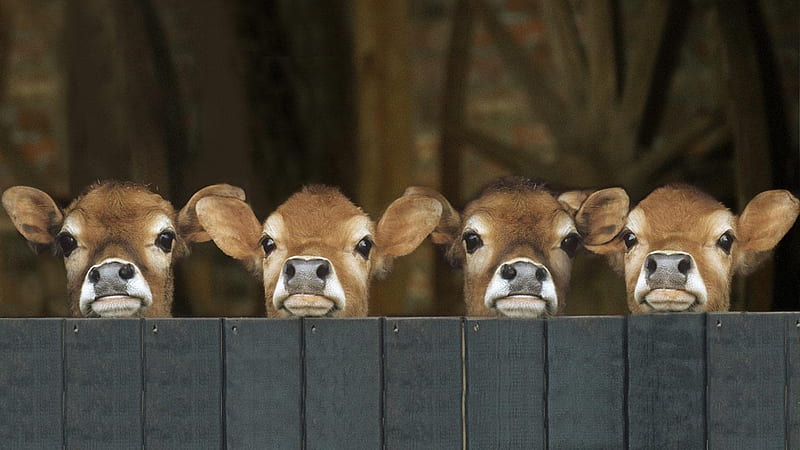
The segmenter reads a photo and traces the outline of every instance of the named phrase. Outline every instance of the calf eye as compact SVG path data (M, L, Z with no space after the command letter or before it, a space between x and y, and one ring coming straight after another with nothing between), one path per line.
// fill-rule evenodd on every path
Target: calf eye
M267 235L261 239L260 244L264 248L265 257L270 255L274 251L276 247L275 241L271 237Z
M580 238L576 233L572 233L563 238L561 245L561 249L566 252L569 257L574 257L578 249L580 242Z
M155 245L166 253L169 253L172 249L173 244L176 237L175 233L171 231L162 231L157 237L155 241Z
M638 239L634 233L628 230L622 234L621 238L626 246L627 250L629 250L633 247L638 243Z
M355 250L357 252L366 259L368 259L371 250L374 244L369 237L365 237L359 241L356 245Z
M72 252L77 248L77 241L70 233L66 232L62 232L56 237L56 241L61 253L65 257L69 257Z
M474 232L468 231L463 234L462 239L464 241L467 253L471 254L484 245L481 238L478 234Z
M732 231L727 231L719 238L717 242L717 246L721 248L726 254L730 254L730 251L735 240Z

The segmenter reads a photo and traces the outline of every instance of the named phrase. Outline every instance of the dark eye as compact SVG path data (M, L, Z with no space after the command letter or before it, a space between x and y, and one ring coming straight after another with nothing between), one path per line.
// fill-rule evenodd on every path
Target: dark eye
M57 244L61 252L64 257L69 257L72 252L77 248L77 241L71 234L66 232L61 232L56 238Z
M276 246L275 241L269 236L264 236L261 240L260 244L263 248L264 250L265 256L268 256L275 250Z
M563 238L561 245L561 249L566 252L569 257L574 257L578 249L580 242L580 238L576 233L572 233Z
M462 239L464 241L467 253L471 254L484 245L481 238L478 234L474 232L468 231L463 234Z
M371 250L374 244L369 237L365 237L359 241L356 245L355 250L357 252L361 255L366 259L368 259Z
M726 254L730 254L730 251L735 240L732 231L727 231L718 239L717 244Z
M627 249L628 251L638 243L638 239L634 233L628 230L623 233L621 237Z
M155 245L166 253L169 253L172 249L173 244L176 237L174 231L163 231L156 237Z

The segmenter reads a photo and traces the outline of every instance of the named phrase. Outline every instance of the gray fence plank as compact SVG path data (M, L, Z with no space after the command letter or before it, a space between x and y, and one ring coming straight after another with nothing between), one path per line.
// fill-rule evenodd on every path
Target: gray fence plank
M224 321L225 339L225 404L227 449L251 448L301 448L302 438L301 406L302 398L301 323L300 319L229 319Z
M800 448L800 314L788 314L785 318L786 353L787 357L787 396L788 415L787 419L788 443L788 448Z
M702 314L634 315L628 318L628 391L629 449L676 448L705 448L705 428L705 339L706 317Z
M220 346L220 319L148 319L143 322L144 354L144 414L145 444L146 448L194 449L209 448L220 449L222 443L221 390L222 374Z
M483 449L494 448L543 448L545 444L544 414L545 400L544 322L540 320L486 319L466 319L464 327L466 358L466 430L467 448Z
M306 388L305 399L306 449L323 449L380 448L382 444L382 344L382 320L372 319L304 319L305 373Z
M547 399L548 417L548 448L624 448L626 444L625 427L625 317L565 317L552 319L547 322L548 395Z
M785 436L784 390L786 369L784 340L785 324L783 315L773 314L735 313L720 313L707 315L708 397L708 436L710 448L728 449L739 448L783 448Z
M1 319L0 324L0 406L0 440L4 447L20 449L61 448L63 436L62 415L62 341L63 319Z
M461 318L404 318L400 319L387 319L384 325L385 443L387 449L434 448L439 449L462 448L461 396L462 384L461 332Z
M65 403L65 431L67 448L102 448L106 449L129 448L142 449L141 396L142 391L141 330L140 319L65 319L64 325Z

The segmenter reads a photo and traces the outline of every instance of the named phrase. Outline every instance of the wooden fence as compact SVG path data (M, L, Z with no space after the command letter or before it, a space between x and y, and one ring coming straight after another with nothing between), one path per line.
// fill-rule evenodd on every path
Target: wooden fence
M432 318L310 319L302 320L222 319L111 320L107 319L0 319L0 441L2 448L308 448L389 449L510 448L697 448L800 448L800 313L728 313L605 317L567 317L544 320Z

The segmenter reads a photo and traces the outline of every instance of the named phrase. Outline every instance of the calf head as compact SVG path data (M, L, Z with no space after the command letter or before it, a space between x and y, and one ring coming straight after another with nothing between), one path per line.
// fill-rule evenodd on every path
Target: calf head
M222 185L206 188L195 194L179 215L170 203L143 186L129 183L103 182L94 185L62 211L46 193L34 188L19 185L3 192L2 203L17 229L37 252L53 247L65 260L69 299L73 315L91 317L169 317L173 292L172 264L188 252L188 243L210 239L202 231L193 212L194 205L199 198L212 194L245 197L240 189Z
M273 317L309 316L354 317L367 316L369 282L375 276L384 276L390 271L393 258L407 254L414 250L438 224L442 210L439 202L423 196L402 196L389 206L376 226L369 217L336 189L328 186L312 185L293 195L260 224L250 207L243 201L224 197L207 197L197 203L196 210L199 221L220 249L228 255L241 261L263 279L267 315Z
M469 203L460 216L448 206L455 221L446 224L431 236L433 241L448 246L448 257L453 264L464 268L464 291L467 313L472 316L501 316L527 318L554 315L563 307L570 279L571 261L584 239L599 243L612 239L621 229L628 206L628 198L623 189L612 188L594 192L573 191L557 197L542 186L520 177L502 178L486 188L477 199Z
M612 267L624 274L629 308L635 313L690 311L728 311L730 304L730 285L734 273L746 274L755 269L793 225L800 210L800 203L789 191L777 190L763 192L750 201L740 216L736 216L715 199L691 186L676 184L656 189L638 204L628 215L624 229L613 241L603 245L587 246L592 252L607 255Z

